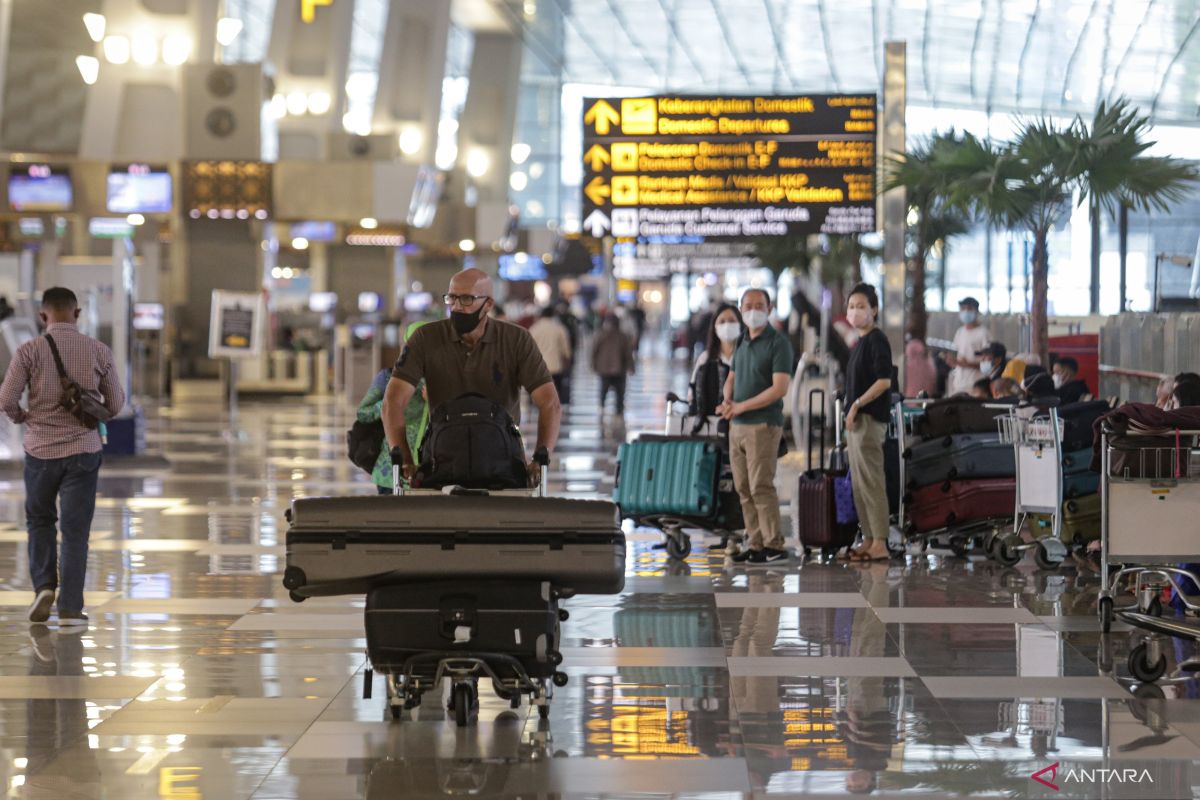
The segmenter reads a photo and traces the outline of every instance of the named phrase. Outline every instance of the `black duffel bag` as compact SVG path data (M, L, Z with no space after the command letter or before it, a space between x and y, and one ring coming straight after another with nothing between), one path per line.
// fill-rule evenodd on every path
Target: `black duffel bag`
M354 422L352 428L347 431L347 447L349 460L356 466L368 473L372 473L382 450L385 435L383 423L379 421L367 423L359 421Z
M426 436L422 445L420 463L413 484L421 488L438 488L455 485L465 488L495 490L528 488L529 480L520 431L506 409L480 394L470 393L446 402L432 412Z

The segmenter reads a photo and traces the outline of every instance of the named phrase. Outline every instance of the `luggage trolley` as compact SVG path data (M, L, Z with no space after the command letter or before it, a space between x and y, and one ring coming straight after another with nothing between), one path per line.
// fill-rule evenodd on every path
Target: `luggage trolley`
M643 434L633 441L652 441L691 440L705 444L705 450L717 452L716 486L713 494L714 500L707 514L681 513L677 510L651 509L643 508L627 515L637 524L655 528L663 532L667 554L673 559L682 560L690 554L692 545L688 529L713 533L731 542L734 551L740 548L741 536L737 533L743 526L740 504L734 485L727 438L717 432L715 418L704 419L698 427L689 423L693 418L679 411L681 407L686 408L686 403L673 392L666 395L667 408L664 434ZM615 494L619 507L626 498L627 487L622 491L623 470L618 463ZM704 430L704 435L692 434L691 430ZM638 505L645 506L639 498Z
M1200 430L1175 430L1171 435L1175 445L1138 446L1146 443L1145 436L1129 439L1105 426L1101 435L1101 590L1097 604L1102 630L1107 634L1115 617L1152 634L1132 649L1128 657L1129 670L1137 680L1149 684L1163 677L1168 663L1162 644L1163 635L1200 641L1200 624L1174 619L1162 619L1162 590L1173 587L1190 615L1200 615L1200 596L1184 593L1180 579L1187 578L1200 585L1200 577L1173 564L1196 560L1196 520L1200 515L1200 466L1194 461L1192 445ZM1115 596L1124 579L1133 583L1134 603L1116 608ZM1200 662L1189 660L1179 666L1181 670L1200 668ZM1110 575L1110 564L1122 565Z
M1022 410L1014 407L1007 416L998 418L1001 439L1015 447L1016 495L1013 529L1008 535L992 537L987 543L988 554L995 560L1007 566L1016 566L1025 550L1032 550L1038 569L1056 569L1069 553L1062 540L1063 466L1062 429L1056 410L1051 408L1048 415L1031 417L1021 414ZM1051 515L1051 531L1027 543L1021 536L1023 526L1031 514Z
M546 603L546 613L555 617L554 634L545 651L538 654L538 674L530 675L531 668L509 653L466 651L436 651L417 653L397 661L376 662L368 649L368 664L364 672L363 699L371 699L374 673L379 671L385 679L387 707L392 720L401 720L403 712L420 706L422 695L431 690L439 690L446 678L451 683L448 710L453 712L459 728L468 725L479 703L479 679L490 679L495 693L515 709L519 708L522 696L528 695L541 719L548 719L554 686L566 686L567 674L555 670L563 658L557 647L561 646L561 622L569 619L569 612L558 607L558 601L573 596L573 592L542 582L539 589ZM443 494L454 496L488 495L489 491L450 486L440 490L407 489L397 460L393 467L393 485L396 496ZM536 489L508 490L497 494L516 494L524 496L545 497L548 455L539 449L533 461L541 467ZM454 623L474 624L466 612L453 611Z
M987 547L1002 531L995 516L918 532L909 517L909 510L912 504L912 494L909 489L908 461L912 446L923 439L917 431L926 407L937 401L933 399L898 398L894 404L892 422L898 445L899 499L896 521L903 545L903 549L892 551L897 555L907 550L910 544L917 543L921 551L927 550L930 545L949 548L957 557L967 557L976 546ZM988 409L1001 409L1001 405L985 404Z

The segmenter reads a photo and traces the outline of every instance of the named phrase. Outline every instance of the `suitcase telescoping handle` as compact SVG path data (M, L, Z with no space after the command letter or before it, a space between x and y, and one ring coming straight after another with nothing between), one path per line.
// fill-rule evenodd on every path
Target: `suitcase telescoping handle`
M809 418L807 447L808 451L808 470L821 468L824 460L825 446L825 427L823 418L825 406L825 390L818 388L810 389L808 400L808 414ZM816 439L815 432L818 427L820 445L819 458L814 460L813 446ZM814 402L818 396L820 400L821 418L818 418L816 411L818 405Z
M405 489L401 463L402 461L402 451L400 447L395 447L390 450L390 454L392 465L393 491L394 495L403 496Z

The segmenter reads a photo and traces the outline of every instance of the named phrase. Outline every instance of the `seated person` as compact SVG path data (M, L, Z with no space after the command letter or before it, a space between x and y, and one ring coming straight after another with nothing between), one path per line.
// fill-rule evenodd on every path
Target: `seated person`
M1039 367L1036 372L1031 370L1035 369L1031 366L1026 368L1026 378L1021 382L1020 392L1023 402L1046 406L1058 406L1059 401L1052 378Z
M971 398L986 400L992 399L991 386L989 379L984 377L975 382L972 387L970 394Z
M1001 377L1008 364L1006 347L1002 342L992 341L987 348L979 350L976 354L981 358L980 369L984 376L989 382Z
M1052 366L1052 377L1056 388L1055 392L1063 405L1082 401L1092 398L1087 383L1077 377L1079 368L1077 360L1068 356L1057 359Z
M991 382L991 388L992 398L998 400L1005 400L1018 398L1020 394L1019 389L1019 384L1011 378L1005 377L1001 377Z
M1200 374L1192 372L1181 372L1172 377L1165 378L1158 384L1155 405L1162 409L1167 410L1177 407L1175 403L1174 395L1176 388L1182 384L1191 382L1200 383Z
M1173 405L1174 408L1180 408L1194 406L1200 406L1200 381L1186 380L1176 384L1172 393Z
M519 396L522 388L526 389L538 411L537 451L551 452L558 438L562 409L551 376L532 336L524 328L487 316L494 303L490 276L478 269L466 269L453 276L444 299L450 311L449 318L430 323L418 329L406 343L394 367L385 392L382 416L389 445L401 450L403 477L410 481L416 472L416 459L406 438L405 410L424 379L430 409L436 408L467 393L477 393L506 408L513 420L520 420ZM540 467L532 462L526 462L532 485L540 474Z

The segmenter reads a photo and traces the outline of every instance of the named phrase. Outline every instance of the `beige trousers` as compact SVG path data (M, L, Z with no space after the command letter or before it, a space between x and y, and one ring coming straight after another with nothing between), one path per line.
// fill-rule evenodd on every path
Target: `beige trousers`
M886 438L887 424L865 414L856 416L854 428L846 431L849 465L855 506L865 538L887 541L889 529L889 514L883 451L883 445Z
M757 550L766 547L780 550L785 547L781 530L780 505L774 482L778 460L778 451L782 427L764 424L731 424L729 435L731 467L743 514L749 547Z

